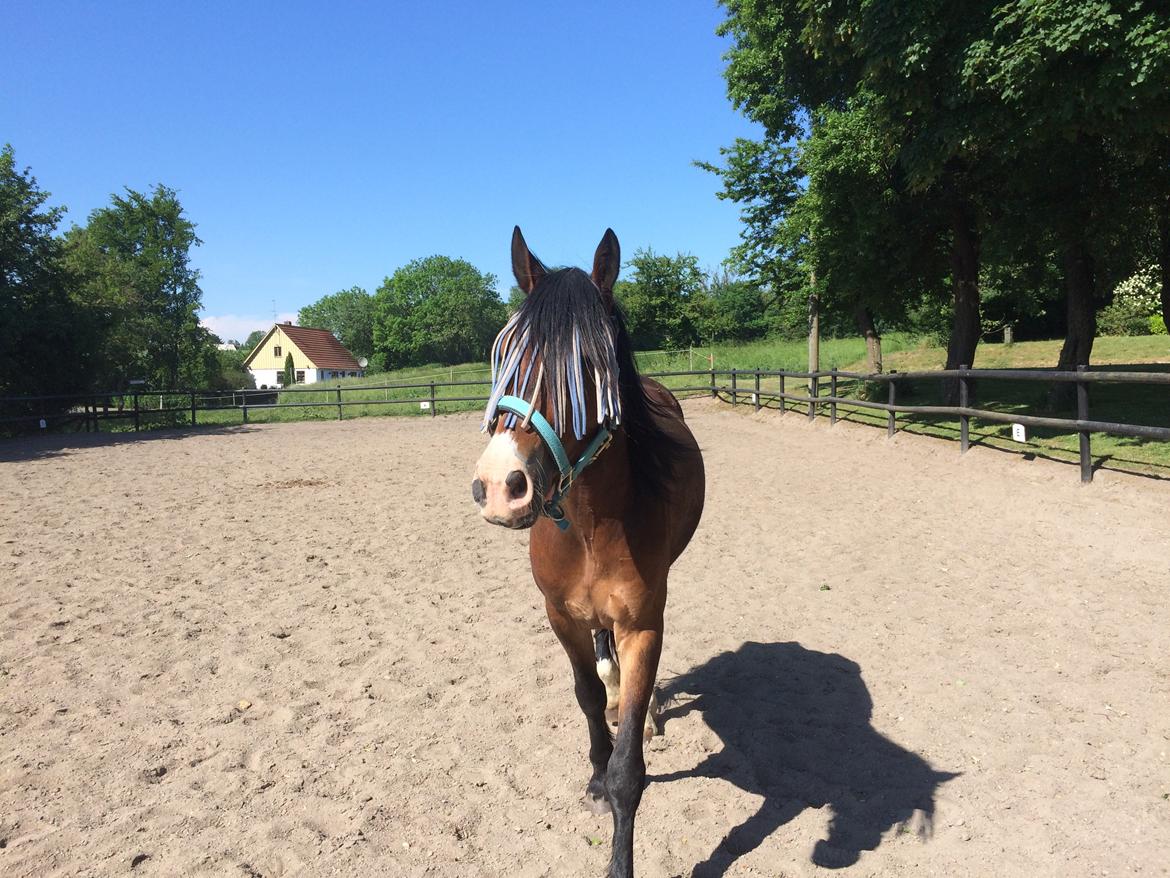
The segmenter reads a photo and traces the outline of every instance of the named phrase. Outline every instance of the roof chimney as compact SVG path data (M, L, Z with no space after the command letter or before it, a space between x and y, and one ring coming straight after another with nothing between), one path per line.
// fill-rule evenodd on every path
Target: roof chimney
M291 325L291 320L286 320L285 322L284 320L284 325Z

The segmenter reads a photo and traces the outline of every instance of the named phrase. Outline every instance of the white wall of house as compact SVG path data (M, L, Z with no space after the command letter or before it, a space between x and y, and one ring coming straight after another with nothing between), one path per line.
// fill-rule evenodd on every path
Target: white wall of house
M280 386L278 378L283 376L283 369L259 369L249 368L249 372L253 375L257 389L266 384L270 388ZM342 370L318 369L306 369L304 373L304 384L310 384L322 381L336 380L341 377L348 377L350 373ZM364 370L358 370L355 377L364 377Z
M277 377L279 370L273 369L258 369L248 368L254 379L256 388L260 388L264 385L270 388L277 384Z

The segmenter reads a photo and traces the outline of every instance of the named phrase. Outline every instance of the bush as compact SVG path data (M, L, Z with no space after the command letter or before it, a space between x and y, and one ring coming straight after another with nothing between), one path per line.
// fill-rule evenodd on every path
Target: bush
M1140 271L1117 286L1115 290L1112 303L1098 313L1098 332L1103 335L1128 336L1147 335L1157 332L1153 319L1160 311L1160 290L1156 271L1153 266Z
M1167 326L1162 315L1156 314L1149 317L1149 334L1154 335L1164 335L1168 334Z

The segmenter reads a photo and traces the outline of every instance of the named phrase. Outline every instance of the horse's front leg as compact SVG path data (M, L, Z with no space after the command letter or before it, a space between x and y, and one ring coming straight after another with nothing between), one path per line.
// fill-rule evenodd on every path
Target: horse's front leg
M624 630L619 626L615 631L621 672L620 719L616 740L606 775L605 785L613 811L614 828L609 878L633 878L633 837L635 816L645 783L645 765L643 751L643 733L653 689L661 650L662 630Z
M594 642L590 630L563 614L546 602L546 608L551 625L567 654L573 670L575 695L587 721L590 740L589 758L592 766L592 773L583 802L594 814L603 814L611 810L606 789L606 772L614 748L605 715L607 697L605 687L595 669Z

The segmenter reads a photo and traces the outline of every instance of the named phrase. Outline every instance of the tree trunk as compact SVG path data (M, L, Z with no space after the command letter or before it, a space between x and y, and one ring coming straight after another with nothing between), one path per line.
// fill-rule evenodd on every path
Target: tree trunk
M1088 366L1096 331L1095 292L1095 265L1086 245L1082 239L1073 239L1065 245L1062 258L1065 277L1067 322L1066 337L1060 353L1057 369L1061 371L1075 371L1078 365ZM1075 392L1075 384L1056 384L1050 394L1052 408L1061 408L1071 405Z
M1170 196L1162 201L1159 212L1159 258L1161 277L1161 285L1160 296L1162 317L1168 332L1170 332Z
M810 294L809 299L808 368L809 373L819 372L820 368L820 358L819 354L820 340L819 317L819 298L815 292L816 276L814 271L811 275L811 280L814 291ZM814 395L814 391L819 379L810 377L808 385L810 396Z
M945 368L949 370L973 365L976 350L981 334L980 295L978 280L980 243L970 204L958 201L951 211L952 242L950 258L954 307L954 315ZM945 381L945 396L947 405L958 404L958 380Z
M855 309L855 315L860 330L866 341L867 356L868 366L870 373L881 373L883 369L881 343L881 338L876 328L871 310L863 305L857 305Z
M1060 353L1057 369L1075 371L1076 366L1089 364L1096 329L1095 298L1095 268L1093 260L1082 240L1066 245L1062 258L1065 276L1067 315L1066 339Z

